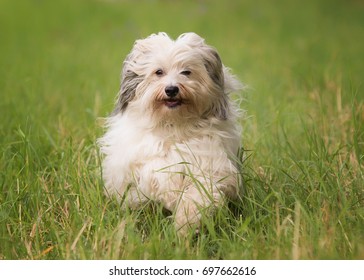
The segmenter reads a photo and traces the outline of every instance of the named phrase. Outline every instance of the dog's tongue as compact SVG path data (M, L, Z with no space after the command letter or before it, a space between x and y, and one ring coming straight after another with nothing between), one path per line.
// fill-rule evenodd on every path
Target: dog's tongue
M166 106L170 108L173 108L178 106L181 105L181 101L176 99L169 99L165 101Z

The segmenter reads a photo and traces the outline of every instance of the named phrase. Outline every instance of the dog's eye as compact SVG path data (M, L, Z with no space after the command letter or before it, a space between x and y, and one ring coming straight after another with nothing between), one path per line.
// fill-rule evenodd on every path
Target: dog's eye
M180 73L185 76L189 76L191 73L191 71L187 70L185 70Z
M155 74L158 76L162 76L164 73L162 69L159 69L155 71Z

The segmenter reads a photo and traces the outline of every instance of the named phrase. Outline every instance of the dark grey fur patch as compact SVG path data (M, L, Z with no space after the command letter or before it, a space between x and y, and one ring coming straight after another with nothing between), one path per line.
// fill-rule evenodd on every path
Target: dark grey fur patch
M208 53L209 55L205 57L204 61L205 67L211 79L219 86L223 89L224 80L223 73L221 58L215 50L211 48L209 48Z
M205 54L204 61L205 67L210 77L219 89L220 93L220 96L217 104L214 104L213 108L211 108L211 113L218 118L225 121L228 117L228 110L229 104L227 100L228 97L224 91L224 80L223 65L221 59L216 50L212 48L208 47L206 51L206 56Z
M112 115L115 115L119 113L123 113L126 109L130 101L132 101L135 97L136 89L139 84L143 79L143 77L139 76L135 73L129 70L127 70L123 75L119 93L118 96L116 105L113 112L112 111Z

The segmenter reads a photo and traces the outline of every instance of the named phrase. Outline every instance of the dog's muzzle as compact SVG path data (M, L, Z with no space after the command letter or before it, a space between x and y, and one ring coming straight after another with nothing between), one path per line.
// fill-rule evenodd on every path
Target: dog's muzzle
M165 93L167 97L167 98L164 99L164 104L169 108L175 108L181 105L182 105L182 101L179 97L178 99L177 97L179 93L179 88L176 86L167 86L165 89Z

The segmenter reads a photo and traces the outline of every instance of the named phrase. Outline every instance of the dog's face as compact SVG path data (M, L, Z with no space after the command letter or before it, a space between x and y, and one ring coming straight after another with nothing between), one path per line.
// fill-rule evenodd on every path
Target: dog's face
M175 41L171 40L165 33L160 33L141 40L137 40L131 52L127 57L123 64L121 88L114 114L123 113L128 110L150 114L158 120L166 120L175 122L181 119L206 118L213 116L222 119L227 119L227 94L234 85L226 85L229 81L233 80L223 65L215 49L205 44L203 39L194 33L187 33L182 35Z

